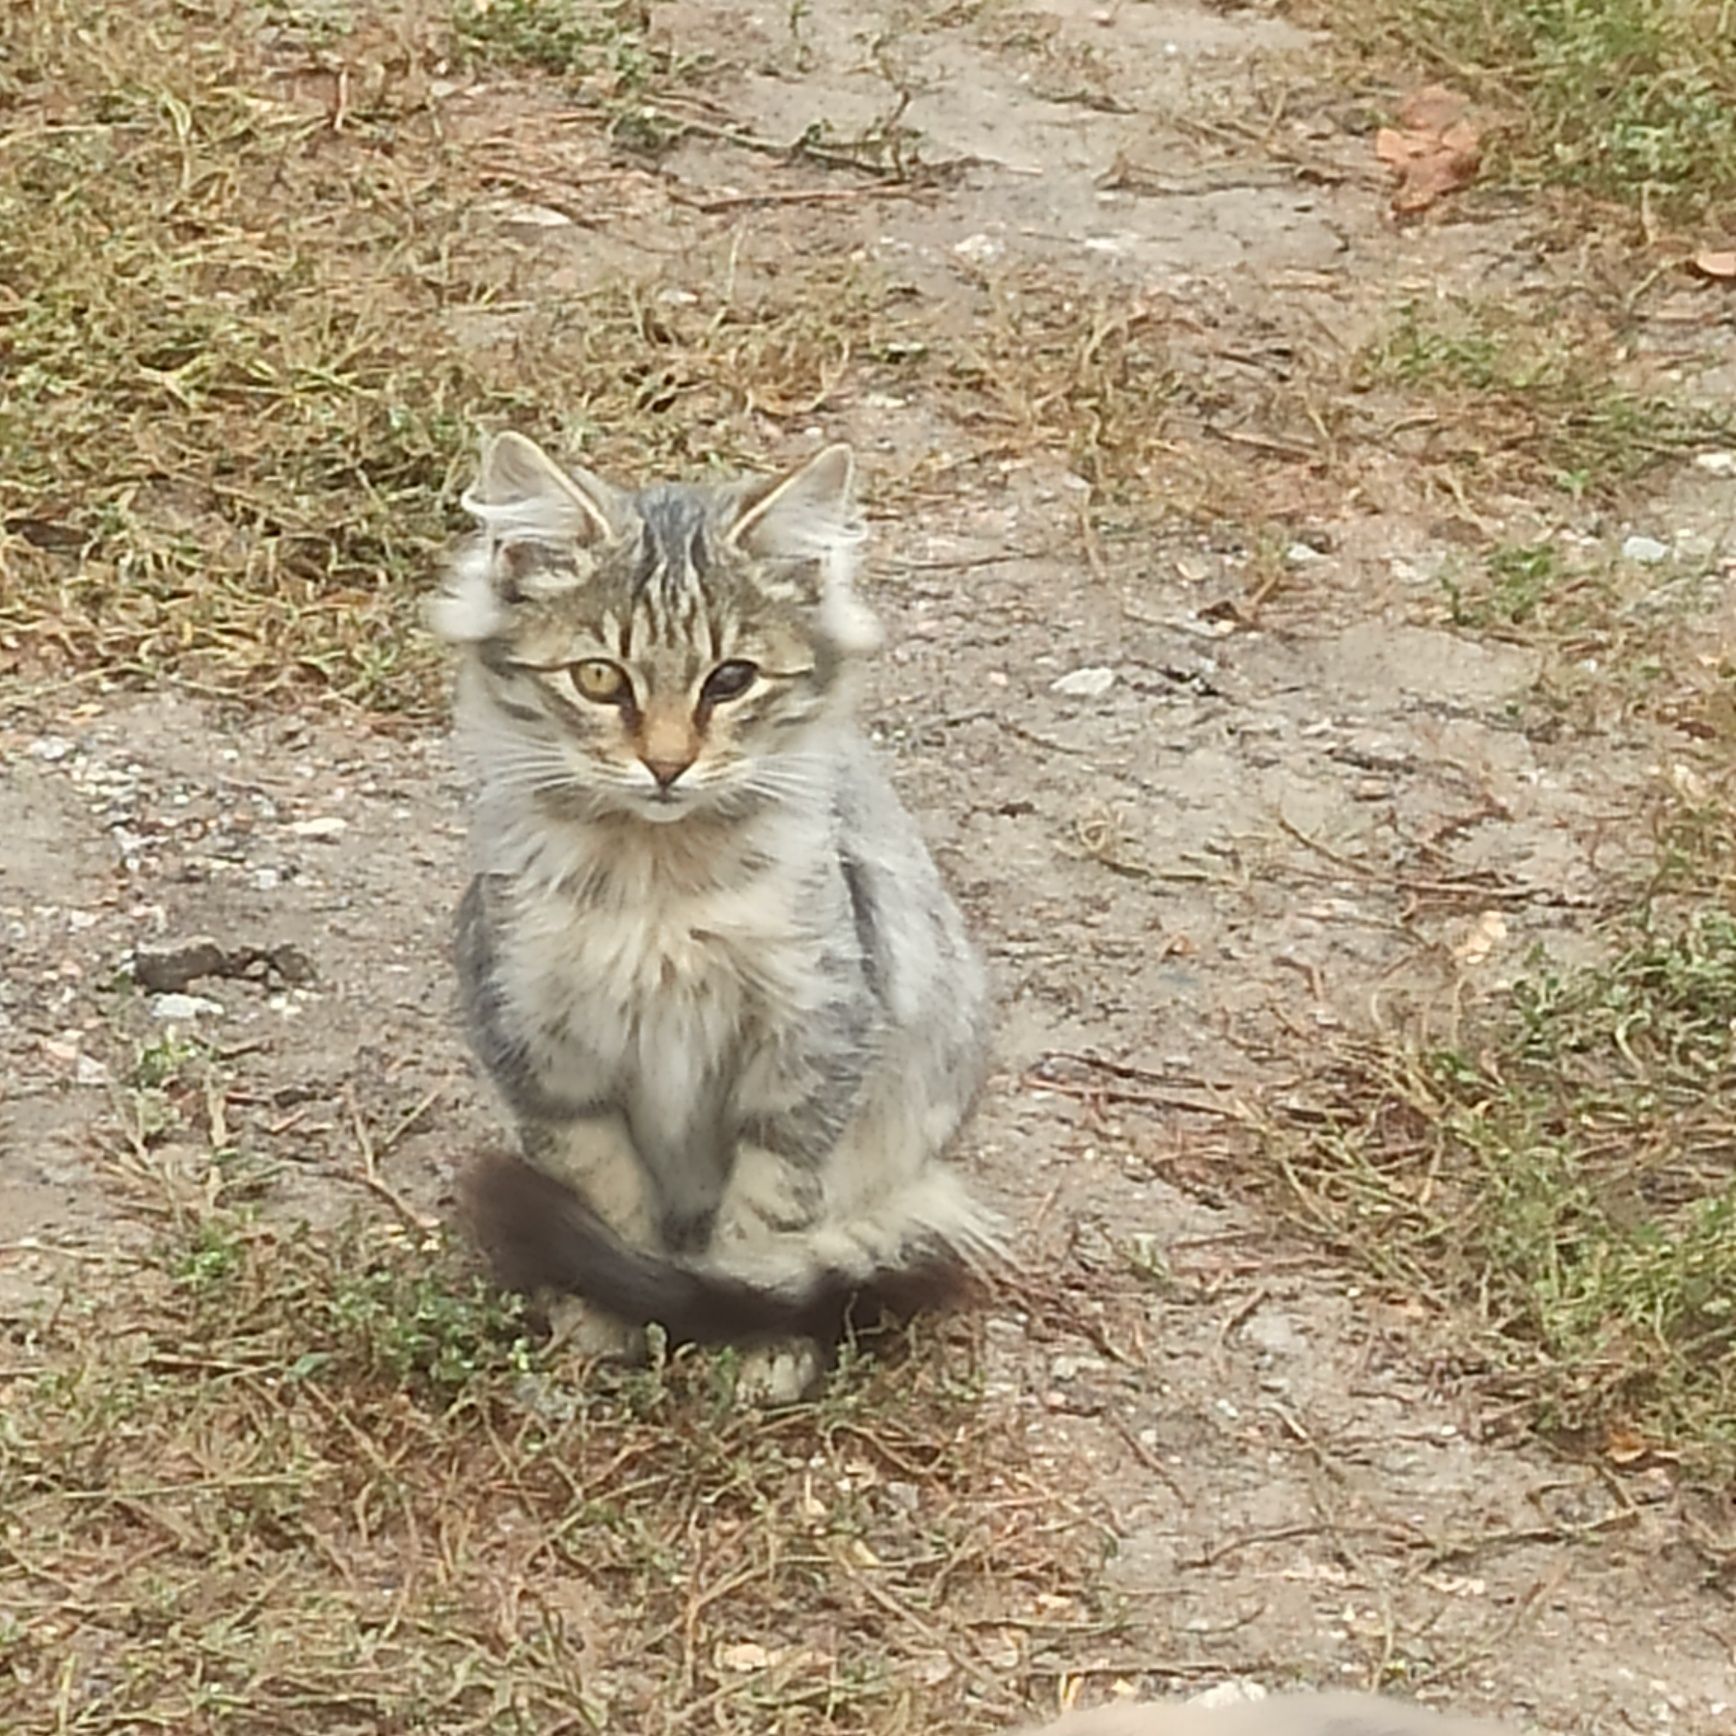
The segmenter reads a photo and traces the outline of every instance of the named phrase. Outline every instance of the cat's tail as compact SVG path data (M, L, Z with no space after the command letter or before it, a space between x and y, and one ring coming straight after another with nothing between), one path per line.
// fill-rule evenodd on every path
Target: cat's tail
M996 1226L953 1174L939 1168L849 1221L808 1232L772 1234L764 1243L690 1260L637 1248L621 1240L574 1190L517 1156L498 1152L483 1159L465 1179L465 1201L474 1231L503 1285L527 1293L542 1289L577 1296L633 1326L660 1325L674 1342L721 1343L772 1335L835 1339L851 1322L867 1326L889 1316L898 1319L960 1301L1003 1261Z

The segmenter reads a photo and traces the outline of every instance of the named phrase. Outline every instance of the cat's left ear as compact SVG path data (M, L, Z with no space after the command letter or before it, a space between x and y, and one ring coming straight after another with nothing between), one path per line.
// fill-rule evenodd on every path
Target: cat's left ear
M881 632L871 612L855 596L852 582L857 552L866 532L854 499L855 461L848 445L829 446L797 468L777 477L749 484L734 501L734 515L723 532L726 540L750 555L773 561L811 562L816 584L811 600L817 606L819 629L838 651L865 656L880 646Z
M735 504L735 515L725 531L726 539L750 554L773 559L821 558L853 548L865 534L854 501L855 462L850 448L842 443L827 447L793 471L749 485Z

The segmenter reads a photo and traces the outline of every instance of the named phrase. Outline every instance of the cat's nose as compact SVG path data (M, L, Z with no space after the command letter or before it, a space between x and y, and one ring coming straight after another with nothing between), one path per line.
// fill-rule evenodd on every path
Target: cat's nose
M661 790L668 790L693 763L692 758L660 758L646 756L642 762L652 774Z

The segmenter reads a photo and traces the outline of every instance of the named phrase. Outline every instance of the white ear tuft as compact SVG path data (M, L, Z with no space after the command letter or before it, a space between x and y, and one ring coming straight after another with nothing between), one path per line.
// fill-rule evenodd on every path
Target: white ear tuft
M836 444L826 448L798 468L778 478L750 486L739 503L738 514L726 535L745 551L771 558L822 558L848 550L863 539L864 531L854 503L854 457L848 445Z
M508 613L492 577L494 564L488 545L479 537L461 552L448 571L444 588L426 606L426 620L436 635L454 644L478 643L490 638L504 627Z

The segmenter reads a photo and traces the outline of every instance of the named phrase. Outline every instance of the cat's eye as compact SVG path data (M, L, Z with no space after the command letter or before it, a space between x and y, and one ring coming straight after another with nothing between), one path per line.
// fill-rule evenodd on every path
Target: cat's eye
M619 703L629 696L629 687L626 675L618 665L604 659L586 659L570 666L569 675L574 687L581 697L598 704Z
M701 699L709 704L741 697L759 677L759 667L750 661L732 660L719 664L708 676L701 690Z

